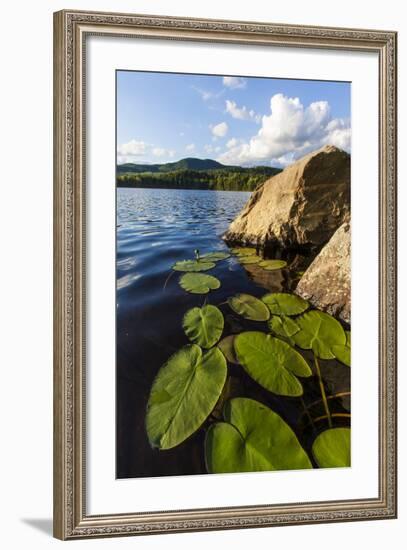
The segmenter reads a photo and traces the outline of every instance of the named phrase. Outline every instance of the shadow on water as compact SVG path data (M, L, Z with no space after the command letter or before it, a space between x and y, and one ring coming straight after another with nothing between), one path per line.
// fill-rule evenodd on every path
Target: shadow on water
M198 474L206 473L204 458L204 441L206 424L186 441L172 450L160 451L151 448L147 438L145 426L145 411L152 383L159 369L175 351L189 342L182 329L182 318L188 309L208 303L220 306L225 319L224 335L239 332L244 329L268 331L266 323L249 322L234 314L225 302L230 296L238 292L245 292L260 297L266 292L292 291L313 257L309 254L290 251L274 251L273 255L287 260L287 269L268 272L256 265L240 265L234 257L218 262L210 272L221 280L221 287L207 295L187 294L178 284L180 273L171 274L171 266L177 261L193 257L195 248L202 253L228 249L220 237L247 200L250 193L153 189L117 189L117 271L116 446L116 478ZM220 400L241 396L251 397L269 406L286 420L300 438L306 450L310 451L312 439L326 426L323 420L312 426L303 404L312 405L312 417L324 416L316 377L302 380L304 388L304 398L282 398L266 391L255 382L237 365L229 365L229 379ZM329 394L341 394L330 402L331 410L340 414L350 412L350 369L340 367L336 361L321 361L321 369ZM337 426L349 422L338 417Z

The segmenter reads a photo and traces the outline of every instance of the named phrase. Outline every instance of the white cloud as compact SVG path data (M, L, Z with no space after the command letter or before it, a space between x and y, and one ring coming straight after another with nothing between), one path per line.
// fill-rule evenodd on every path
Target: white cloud
M270 101L271 113L262 117L260 130L249 141L238 143L230 147L217 159L224 163L251 164L259 162L286 166L305 154L326 144L332 144L349 151L351 134L349 121L342 119L332 119L328 101L315 101L305 108L298 98L290 98L281 94L275 94Z
M222 147L218 146L215 147L214 145L208 144L204 146L204 149L205 153L210 154L215 154L213 153L219 154L222 149Z
M225 91L226 90L221 90L218 92L214 92L202 89L198 87L194 86L192 86L192 90L193 89L201 96L202 100L206 102L212 99L216 99L222 95Z
M152 150L152 154L156 157L163 158L161 157L173 158L175 154L175 152L176 151L172 150L158 147L154 147Z
M189 144L185 147L185 148L187 152L194 152L195 150L195 144L193 143Z
M229 149L233 148L237 146L239 142L236 138L232 138L228 140L226 144L226 147Z
M247 109L246 106L238 107L235 101L230 100L226 100L226 112L230 114L233 118L241 120L250 120L254 121L258 123L261 121L261 117L254 112L256 111Z
M227 134L228 128L228 126L226 122L222 122L216 125L210 125L210 126L213 136L218 137L223 137Z
M241 77L231 76L226 76L224 77L223 78L223 85L229 88L234 89L240 89L245 88L247 83L245 79Z
M121 144L117 147L117 163L119 164L135 162L154 162L153 157L170 159L174 157L177 152L173 149L168 149L150 144L141 140L132 139L129 142Z
M129 142L119 145L117 149L118 154L122 156L141 156L145 154L147 149L147 144L143 141L138 141L132 138Z

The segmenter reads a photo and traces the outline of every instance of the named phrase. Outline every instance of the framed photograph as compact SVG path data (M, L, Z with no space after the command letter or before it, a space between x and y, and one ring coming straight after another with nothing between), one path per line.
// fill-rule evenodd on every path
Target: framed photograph
M61 539L396 518L396 32L73 11L54 13L54 174L54 270L54 535Z

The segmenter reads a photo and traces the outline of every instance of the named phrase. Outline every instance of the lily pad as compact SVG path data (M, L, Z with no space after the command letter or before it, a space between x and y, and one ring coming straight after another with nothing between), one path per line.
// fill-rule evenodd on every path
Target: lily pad
M201 308L199 307L195 307L187 311L183 319L183 328L186 335L192 342L199 345L204 348L210 348L218 342L222 334L224 326L224 320L222 312L215 306L211 305L206 305Z
M157 374L152 387L147 407L146 426L148 437L151 445L160 449L170 449L180 444L197 430L203 423L216 405L225 383L227 374L226 360L220 350L213 348L204 354L199 346L192 344L182 348L169 358Z
M262 297L262 300L270 310L272 314L279 315L287 315L289 316L301 314L309 308L309 303L300 297L293 294L285 293L268 293Z
M234 255L242 256L253 255L257 253L256 248L248 247L238 247L236 248L232 248L231 251Z
M266 389L278 395L297 397L303 394L302 384L296 377L308 377L312 375L312 371L304 358L291 346L280 339L264 333L255 331L247 331L236 336L234 344L237 358L247 373L257 382Z
M228 303L232 310L247 319L257 321L266 321L270 318L270 313L268 309L262 301L253 296L248 294L240 293L228 299Z
M207 294L210 290L214 290L220 288L221 284L219 280L215 277L210 275L199 273L186 273L180 277L179 283L182 288L188 292L195 294Z
M315 355L322 359L332 359L336 357L332 351L333 346L342 346L346 344L346 335L341 325L338 321L328 314L317 310L313 310L306 313L295 319L301 330L293 336L296 344L303 349L312 349Z
M259 256L255 255L248 255L244 256L239 256L238 259L239 263L243 265L255 264L260 262L263 259Z
M348 428L333 428L320 433L315 440L312 447L313 454L317 463L321 468L342 467L349 467L351 462L351 430Z
M283 260L274 259L270 259L266 260L260 261L258 265L267 271L271 271L281 269L287 266L287 262Z
M211 425L207 433L205 441L205 457L207 469L210 473L223 473L305 469L313 468L310 460L290 426L276 413L264 405L254 400L246 398L234 398L227 402L224 408L224 422L219 422Z
M211 269L217 265L213 262L200 260L182 260L177 262L173 265L172 269L176 271L187 272L195 272L206 271Z
M217 252L213 252L205 254L201 256L201 261L210 262L216 262L225 259L229 258L231 256L230 254L226 252L219 251Z
M300 329L298 325L294 320L287 316L272 315L268 322L269 327L271 332L280 337L288 341L291 345L295 344L292 336L297 333Z
M235 335L230 335L223 338L217 345L224 355L229 362L235 364L239 364L235 351L234 346Z

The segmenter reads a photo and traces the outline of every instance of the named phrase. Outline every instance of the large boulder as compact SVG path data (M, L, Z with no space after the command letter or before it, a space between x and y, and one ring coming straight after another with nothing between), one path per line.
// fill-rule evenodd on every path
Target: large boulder
M316 307L340 318L348 324L351 319L351 237L350 222L345 222L334 234L305 272L296 288L295 293L309 301Z
M225 241L267 246L278 245L284 247L319 246L328 241L335 231L349 215L350 209L350 155L334 146L328 145L307 155L268 180L253 192L247 204L231 224L224 236Z

